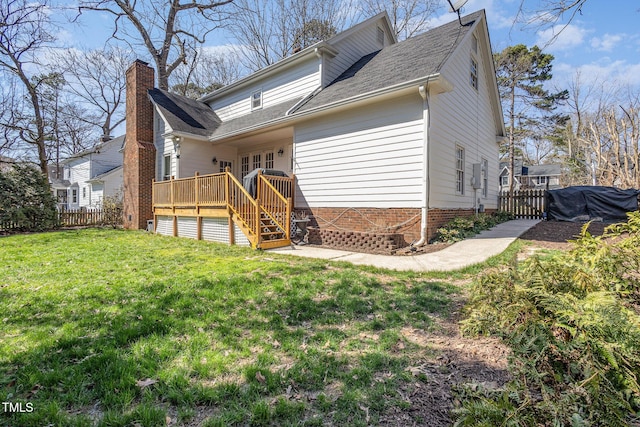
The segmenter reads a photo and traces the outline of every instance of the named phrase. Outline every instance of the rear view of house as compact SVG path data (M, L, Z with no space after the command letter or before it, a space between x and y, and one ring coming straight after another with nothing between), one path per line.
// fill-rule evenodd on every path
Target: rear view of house
M322 244L354 246L383 253L411 243L422 244L435 234L435 229L452 217L496 208L498 188L498 145L504 131L485 13L479 11L457 20L400 43L395 39L386 13L379 14L327 40L318 43L196 101L153 88L153 69L138 61L129 69L127 120L128 127L125 154L125 222L131 228L142 228L152 218L158 233L270 247L289 244L292 216L304 214L311 218L311 240ZM256 169L267 170L257 177L257 194L249 194L241 184L243 178ZM283 171L289 178L270 176L268 170Z

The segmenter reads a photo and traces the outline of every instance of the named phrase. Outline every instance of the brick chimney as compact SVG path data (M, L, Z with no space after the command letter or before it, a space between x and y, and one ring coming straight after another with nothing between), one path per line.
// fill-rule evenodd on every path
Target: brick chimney
M154 136L154 116L153 107L148 95L148 90L154 88L154 70L144 62L136 60L126 73L126 130L123 166L124 188L123 206L124 216L124 229L146 229L148 219L153 219L152 202L152 184L155 174L156 150L153 142Z

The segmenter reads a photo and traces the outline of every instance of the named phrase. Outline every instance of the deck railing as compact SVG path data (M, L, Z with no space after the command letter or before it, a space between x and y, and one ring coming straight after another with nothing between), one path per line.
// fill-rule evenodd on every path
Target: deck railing
M281 179L272 181L273 178L283 178L281 177L267 176L259 174L257 187L258 201L262 210L285 234L287 239L290 239L292 201L291 197L286 198L272 183L275 182L289 194L292 183L290 178L284 178L289 180L289 192L286 185L282 185L287 182Z
M178 179L173 179L166 181L154 182L153 187L153 203L154 207L187 207L210 206L226 206L225 188L227 176L226 172L221 173L201 176L197 174L193 177Z
M227 176L228 200L229 209L234 213L244 229L253 247L259 243L259 221L260 215L259 210L259 206L255 199L250 195L233 175L229 173Z
M227 208L233 214L232 218L239 224L254 248L259 246L261 237L260 221L263 214L269 217L285 234L287 241L290 237L291 213L293 206L294 178L263 175L259 174L257 180L257 196L255 200L229 170L221 173L201 176L197 174L193 177L157 182L153 182L153 193L152 197L154 209L172 209L173 211L185 209L194 209L199 217L200 208Z

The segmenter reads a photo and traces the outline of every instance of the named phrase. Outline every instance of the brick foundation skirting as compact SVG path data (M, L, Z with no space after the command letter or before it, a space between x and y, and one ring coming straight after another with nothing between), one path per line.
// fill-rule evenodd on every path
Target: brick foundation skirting
M309 225L309 243L335 248L370 253L390 254L420 239L421 215L421 208L339 208L314 207L305 209L296 209L297 212L307 214L311 221ZM472 209L437 209L431 208L428 212L428 218L427 237L429 241L435 237L438 229L456 217L470 217L476 212Z

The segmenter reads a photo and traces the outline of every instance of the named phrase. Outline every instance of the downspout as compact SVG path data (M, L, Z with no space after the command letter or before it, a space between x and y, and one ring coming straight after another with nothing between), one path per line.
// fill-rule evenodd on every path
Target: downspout
M423 153L422 196L421 219L421 230L420 239L412 245L417 247L425 245L428 240L428 215L430 186L429 171L429 129L430 125L429 120L430 116L429 93L428 82L418 87L419 93L423 100L423 136L424 142Z

